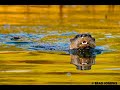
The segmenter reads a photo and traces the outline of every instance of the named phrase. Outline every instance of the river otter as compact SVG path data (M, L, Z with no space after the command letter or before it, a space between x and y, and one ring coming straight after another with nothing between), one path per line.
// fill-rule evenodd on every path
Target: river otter
M86 33L84 34L80 34L76 35L73 39L70 39L71 44L70 45L70 49L84 49L95 48L96 46L95 42L95 38L93 38L90 34Z

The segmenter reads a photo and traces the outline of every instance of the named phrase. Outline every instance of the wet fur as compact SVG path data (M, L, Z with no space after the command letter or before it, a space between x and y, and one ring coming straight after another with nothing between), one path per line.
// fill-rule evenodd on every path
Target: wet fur
M70 49L83 49L87 47L88 48L95 48L96 46L95 42L95 38L94 38L88 33L84 33L86 34L80 34L76 35L73 39L70 39L71 44L70 45ZM86 43L88 44L80 44L84 41L88 42Z

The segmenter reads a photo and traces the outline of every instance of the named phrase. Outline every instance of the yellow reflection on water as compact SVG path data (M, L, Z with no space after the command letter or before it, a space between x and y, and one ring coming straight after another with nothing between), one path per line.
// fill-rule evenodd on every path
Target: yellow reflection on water
M75 66L71 64L70 65L71 56L64 53L56 52L58 53L53 53L47 52L49 53L38 51L24 51L23 49L14 47L15 46L10 46L9 48L2 44L0 46L1 46L0 51L0 84L92 84L92 82L118 82L119 85L120 83L120 60L119 62L120 55L119 57L120 51L120 40L118 36L120 35L120 11L120 6L118 5L111 6L105 5L94 5L96 6L90 5L91 6L85 5L67 5L63 6L55 5L4 5L0 5L0 34L17 33L21 32L34 33L38 33L42 30L46 31L44 33L46 34L47 31L69 32L74 31L80 33L87 32L92 33L92 34L96 39L96 45L98 46L103 45L107 45L111 48L117 50L113 52L107 52L96 56L96 64L92 66L91 70L81 71L83 70L77 70ZM60 37L66 39L66 37L59 36L55 35L51 35L53 36L47 36L41 40L43 41L47 41L47 40L51 39L51 43L52 42L58 41L55 39ZM110 33L112 34L114 38L103 38L105 34L109 34ZM36 26L36 25L40 26L44 26L36 32L36 28L32 26ZM23 25L29 26L26 28L18 28L21 26L25 26ZM5 25L9 26L5 29L4 27ZM72 38L71 35L70 38ZM12 27L15 26L17 27Z

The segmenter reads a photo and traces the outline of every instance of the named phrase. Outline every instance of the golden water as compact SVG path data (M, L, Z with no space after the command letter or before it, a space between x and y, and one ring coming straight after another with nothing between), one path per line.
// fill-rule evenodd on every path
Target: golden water
M6 84L15 84L13 85L25 84L29 85L32 84L36 84L38 85L43 84L47 85L48 84L81 84L79 85L86 84L92 84L92 82L117 82L117 84L120 84L120 16L120 7L119 5L115 6L114 10L107 6L96 6L87 6L89 7L81 6L63 6L62 11L59 6L23 6L13 5L15 6L2 6L1 4L0 9L0 34L18 33L21 32L32 33L36 34L41 33L45 34L49 32L56 31L61 33L70 32L75 32L79 33L88 32L92 34L92 36L96 38L96 45L99 46L104 46L108 49L112 49L113 51L100 54L96 56L96 64L91 66L91 70L77 70L75 66L69 63L71 59L69 55L60 52L52 53L48 52L48 53L40 51L30 51L24 50L21 48L16 48L15 46L11 46L7 47L6 45L0 44L0 83L1 85ZM49 35L39 40L42 42L50 42L52 43L57 41L56 37L57 38L61 38L64 40L72 38L74 36L63 36L53 35ZM4 28L5 25L8 25L7 28ZM22 26L27 26L24 28L20 27Z

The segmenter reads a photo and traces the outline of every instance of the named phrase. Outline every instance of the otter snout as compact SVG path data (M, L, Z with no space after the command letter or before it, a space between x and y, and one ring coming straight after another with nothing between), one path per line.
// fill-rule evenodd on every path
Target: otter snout
M88 42L87 41L83 41L82 44L88 44Z

